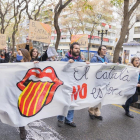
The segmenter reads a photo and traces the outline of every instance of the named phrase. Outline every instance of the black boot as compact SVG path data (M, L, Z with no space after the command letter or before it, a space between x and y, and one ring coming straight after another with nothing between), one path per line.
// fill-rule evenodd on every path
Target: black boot
M26 132L25 127L19 127L20 133L20 137L22 140L26 140Z
M94 117L100 120L103 120L103 117L101 116L96 116Z
M88 110L89 114L89 116L92 120L96 117L93 115L92 115Z
M133 118L135 117L128 112L126 112L125 115L131 118Z

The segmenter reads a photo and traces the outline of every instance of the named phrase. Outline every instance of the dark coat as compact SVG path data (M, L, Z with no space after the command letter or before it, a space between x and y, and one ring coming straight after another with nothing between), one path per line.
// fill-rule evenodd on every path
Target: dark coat
M8 63L10 58L9 55L9 53L5 53L5 59L0 58L0 63Z
M45 51L40 58L34 58L36 59L32 58L31 57L31 62L36 61L46 61L48 57L47 52Z

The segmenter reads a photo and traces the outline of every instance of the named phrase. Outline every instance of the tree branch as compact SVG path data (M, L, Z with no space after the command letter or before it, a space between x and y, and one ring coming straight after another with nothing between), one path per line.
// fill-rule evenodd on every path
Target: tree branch
M137 1L133 6L128 13L129 19L135 9L139 6L140 2L140 0L137 0Z

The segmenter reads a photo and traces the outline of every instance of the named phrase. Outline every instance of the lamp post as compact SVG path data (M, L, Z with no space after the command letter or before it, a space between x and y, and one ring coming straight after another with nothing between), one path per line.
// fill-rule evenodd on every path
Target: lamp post
M106 36L109 29L109 25L106 25L105 28L105 30L102 29L101 26L97 26L98 34L98 36L101 35L101 47L102 45L104 33Z

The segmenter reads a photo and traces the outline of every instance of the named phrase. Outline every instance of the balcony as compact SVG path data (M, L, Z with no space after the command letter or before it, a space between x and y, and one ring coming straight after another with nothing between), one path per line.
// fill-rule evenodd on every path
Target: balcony
M114 46L114 43L112 42L113 43L109 42L104 42L101 44L108 46ZM100 45L101 43L100 39L99 41L97 40L92 40L91 42L92 44L96 44Z
M61 38L60 43L65 43L69 44L71 42L70 39L62 39ZM114 42L103 42L103 45L110 46L114 46ZM97 40L91 40L91 43L94 44L100 45L101 43L100 39L99 41ZM55 40L51 40L51 43L55 43L57 41Z

